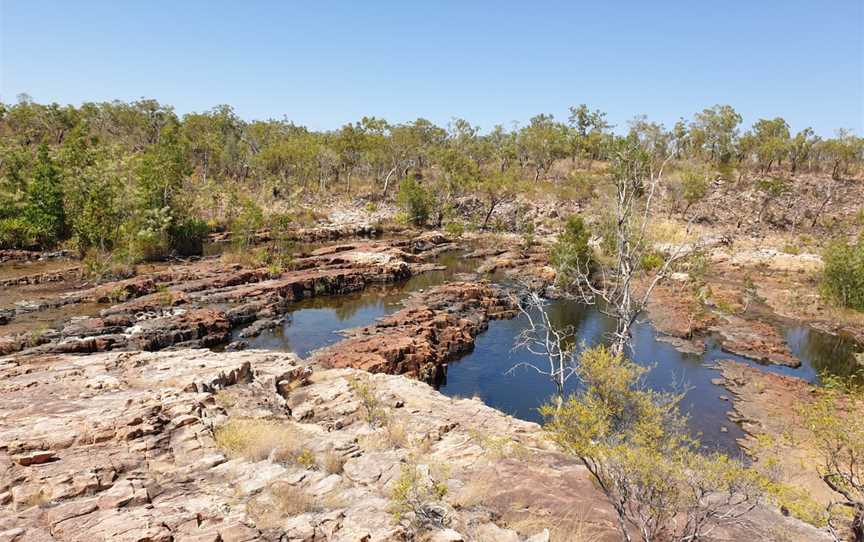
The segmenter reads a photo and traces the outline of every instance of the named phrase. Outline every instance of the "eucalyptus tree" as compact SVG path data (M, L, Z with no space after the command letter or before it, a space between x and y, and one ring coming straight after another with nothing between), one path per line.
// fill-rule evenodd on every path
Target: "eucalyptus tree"
M691 139L694 145L694 151L707 153L708 159L714 162L727 162L734 156L734 144L738 134L738 128L742 121L741 115L728 105L716 105L711 108L707 108L696 114L694 120L690 126Z
M520 152L523 158L523 162L531 164L535 169L534 180L536 181L549 172L555 160L562 158L567 155L567 146L566 127L555 121L552 115L541 114L532 118L529 124L520 130L517 139Z
M573 160L580 156L593 160L601 159L603 144L609 130L612 126L606 121L606 114L598 109L591 111L585 103L578 106L570 106L569 111L568 124L571 130L570 152Z
M791 141L789 126L784 119L779 117L772 119L759 119L753 126L753 134L756 154L761 172L769 172L775 162L780 165L789 152Z
M809 160L812 155L813 148L820 139L815 135L812 128L808 127L800 131L791 139L789 147L790 171L794 175L803 164Z

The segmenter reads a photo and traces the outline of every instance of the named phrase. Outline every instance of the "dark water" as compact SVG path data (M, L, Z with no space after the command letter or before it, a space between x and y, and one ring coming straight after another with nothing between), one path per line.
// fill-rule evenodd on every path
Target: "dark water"
M473 271L477 262L464 259L462 253L447 253L437 261L449 269L419 275L401 284L376 287L351 295L307 300L297 304L282 327L250 340L250 347L292 351L305 358L314 350L341 340L340 330L372 324L376 319L399 310L410 293L426 289L458 277L457 273ZM487 404L513 416L541 423L537 408L550 398L555 388L546 378L527 368L508 372L515 364L525 361L539 363L544 361L523 350L513 350L514 339L526 326L525 316L490 322L489 329L478 337L474 349L449 364L446 381L440 384L440 391L446 395L466 397L479 396ZM638 323L634 329L634 360L653 367L646 377L647 384L657 390L687 392L683 405L690 418L691 431L697 434L705 447L737 452L736 438L743 436L741 429L727 419L726 412L731 409L731 403L721 398L729 393L711 382L721 375L709 365L719 359L733 359L756 365L751 360L724 352L709 339L705 355L683 354L668 343L658 340L656 330L648 323ZM783 329L792 352L803 361L800 369L759 365L764 370L798 376L816 382L821 371L839 374L850 374L856 366L853 354L859 346L850 340L819 332L804 326L790 326ZM578 342L589 346L601 343L615 324L595 307L567 300L549 301L548 311L554 324L575 327Z
M287 316L285 324L279 329L263 333L258 337L247 339L250 348L274 349L293 352L304 358L313 351L337 342L343 338L339 331L371 324L377 319L401 309L403 301L413 292L422 291L454 279L458 273L474 271L477 262L464 259L462 252L449 252L440 256L435 263L446 266L446 270L426 272L415 276L400 284L373 286L363 291L341 296L313 298L294 304Z

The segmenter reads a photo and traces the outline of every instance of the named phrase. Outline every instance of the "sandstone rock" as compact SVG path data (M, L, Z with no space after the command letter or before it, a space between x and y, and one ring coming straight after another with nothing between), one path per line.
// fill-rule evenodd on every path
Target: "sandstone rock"
M492 523L485 523L476 528L475 537L481 540L493 540L499 542L521 542L519 535L515 531L508 529L503 529Z
M457 354L471 348L477 335L487 328L490 319L511 317L515 315L515 304L502 288L484 283L449 283L416 295L409 300L405 309L384 318L372 326L347 332L350 338L317 353L313 358L313 362L330 367L352 367L374 372L405 374L426 381L433 382L442 377L448 361Z
M465 538L461 534L454 530L450 529L446 529L433 532L428 540L431 542L465 542Z
M725 315L721 322L711 328L719 334L721 347L725 351L763 362L777 364L792 367L798 367L802 364L799 359L793 356L784 338L774 326L761 321L749 320L733 315Z
M11 530L22 541L152 540L156 541L297 540L403 541L411 536L405 526L394 524L390 511L389 489L416 446L423 445L425 464L417 466L424 479L440 476L434 466L446 467L447 483L454 495L480 493L486 517L478 523L499 540L512 540L512 531L496 527L540 516L566 523L570 510L592 509L592 522L605 539L615 540L615 517L578 463L554 452L537 425L514 419L473 400L452 401L422 382L385 374L366 375L375 394L391 405L401 400L402 408L389 407L393 422L405 427L405 444L388 444L386 428L370 428L357 409L358 400L348 382L362 375L354 369L330 369L310 376L293 355L256 351L216 353L202 349L165 352L108 352L85 356L57 355L15 363L0 362L0 443L0 464L5 465L6 497L0 498L0 532ZM250 414L292 428L291 444L320 456L333 451L348 458L343 471L328 474L286 462L257 461L241 456L227 460L212 432L222 419L250 419ZM821 540L789 519L763 514L757 521L722 535L734 541L746 532L761 540L773 540L769 527L778 521L792 521L788 526L800 539ZM439 510L458 537L476 513L441 502L426 505ZM285 488L282 499L270 502L292 513L277 512L278 521L262 523L253 503L277 488ZM492 454L477 435L499 435L532 453L517 456L507 447ZM10 458L50 449L59 460L25 468ZM292 421L285 404L297 410L316 405L302 424ZM93 378L117 382L111 389L87 386ZM279 389L277 382L306 379L301 387ZM234 401L216 401L215 393L232 395Z
M19 464L23 466L39 465L45 463L58 460L55 453L51 451L33 451L24 455L15 457L15 461Z
M539 533L532 536L525 540L525 542L549 542L550 538L550 534L548 529L544 529L543 531Z
M62 323L62 331L52 330L0 337L0 355L26 350L29 354L62 353L89 353L127 348L150 350L159 350L171 347L210 347L228 342L232 328L244 326L241 336L250 337L279 324L290 303L313 296L344 294L361 290L371 284L404 280L413 274L427 270L423 258L439 249L453 248L442 235L420 235L417 240L372 241L335 246L296 259L293 270L272 276L267 269L246 269L211 259L183 263L155 269L135 277L71 291L52 298L35 301L21 300L15 310L0 313L7 323L19 313L52 310L63 307L113 303L98 314L76 315Z

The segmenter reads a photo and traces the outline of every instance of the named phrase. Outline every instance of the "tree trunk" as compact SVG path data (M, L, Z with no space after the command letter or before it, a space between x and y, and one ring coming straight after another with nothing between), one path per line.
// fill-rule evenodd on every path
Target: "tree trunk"
M851 528L853 535L853 542L864 542L864 504L855 504Z
M487 228L488 222L496 207L498 202L492 202L490 205L489 209L485 216L481 229L484 230L488 229Z
M386 196L388 190L389 182L391 177L396 171L398 167L398 165L392 168L387 175L384 182L383 193Z

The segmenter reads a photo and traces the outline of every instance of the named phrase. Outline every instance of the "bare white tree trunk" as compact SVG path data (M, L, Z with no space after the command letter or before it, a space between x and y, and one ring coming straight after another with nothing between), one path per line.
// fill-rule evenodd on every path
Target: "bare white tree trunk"
M515 342L514 349L524 349L538 357L545 358L546 364L539 365L529 362L520 362L509 369L506 374L511 374L518 368L522 367L531 369L549 378L556 388L555 398L557 409L562 407L567 380L575 373L575 331L572 326L556 327L552 323L547 310L548 303L536 292L525 289L527 293L517 303L518 308L528 322L528 326L520 333Z

